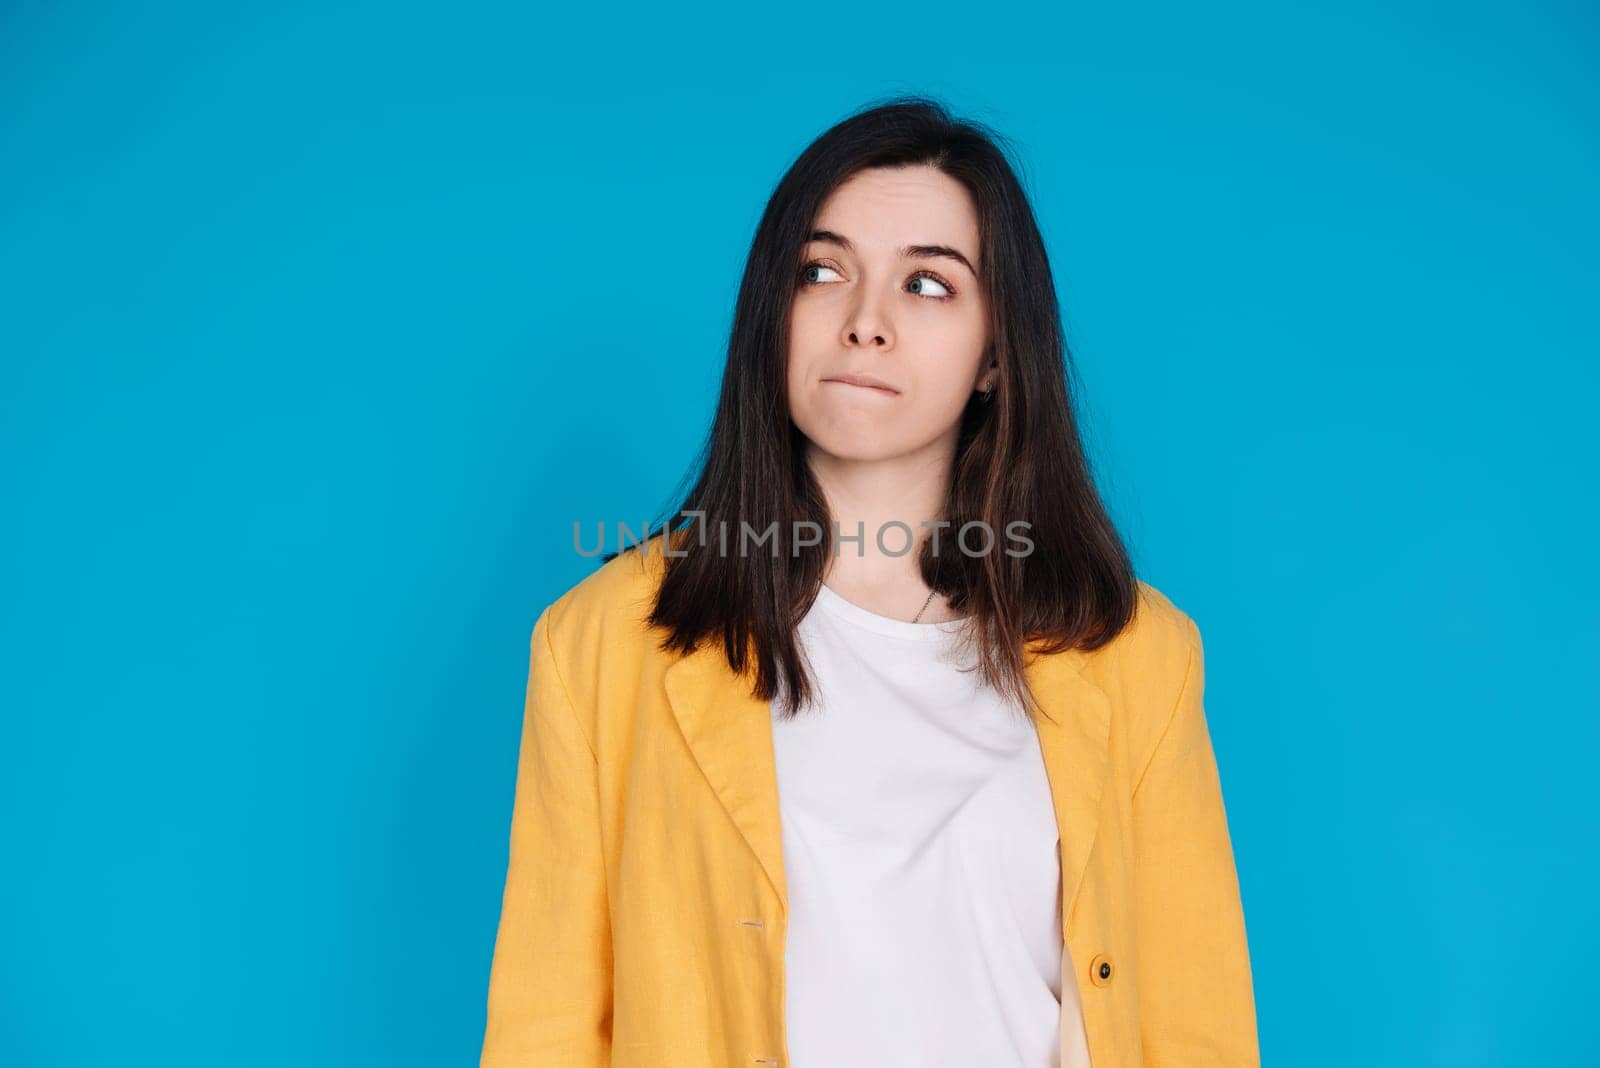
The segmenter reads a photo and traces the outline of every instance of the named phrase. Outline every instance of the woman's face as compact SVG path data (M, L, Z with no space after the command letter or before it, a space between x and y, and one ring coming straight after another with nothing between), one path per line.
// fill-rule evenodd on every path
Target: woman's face
M879 168L858 172L834 191L821 207L811 240L803 246L790 322L787 385L791 417L814 448L839 459L878 460L915 453L936 443L953 448L961 415L975 389L991 387L996 373L983 359L989 340L987 298L978 285L979 225L973 202L963 185L936 168L924 165L906 168ZM848 383L849 376L866 376L886 389Z

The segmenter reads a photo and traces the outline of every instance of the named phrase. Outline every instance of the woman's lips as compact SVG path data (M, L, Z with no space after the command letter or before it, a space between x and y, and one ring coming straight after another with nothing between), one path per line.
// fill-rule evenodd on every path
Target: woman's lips
M898 391L888 386L862 376L848 375L825 378L822 382L842 385L879 394L885 396L898 396Z

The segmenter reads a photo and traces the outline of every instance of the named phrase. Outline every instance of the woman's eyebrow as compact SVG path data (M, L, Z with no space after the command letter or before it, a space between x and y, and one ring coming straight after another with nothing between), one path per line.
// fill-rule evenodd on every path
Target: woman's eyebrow
M965 266L973 276L977 277L976 269L960 251L949 246L932 244L902 246L897 251L902 258L923 258L940 257L954 260ZM853 244L845 237L835 232L826 230L817 230L812 232L808 240L836 245L846 252L853 252Z

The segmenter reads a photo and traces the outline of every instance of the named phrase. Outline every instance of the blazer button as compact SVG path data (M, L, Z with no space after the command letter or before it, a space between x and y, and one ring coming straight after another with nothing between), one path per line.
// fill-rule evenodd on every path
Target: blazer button
M1090 961L1090 974L1091 980L1096 986L1109 986L1113 972L1112 960L1106 955L1097 955Z

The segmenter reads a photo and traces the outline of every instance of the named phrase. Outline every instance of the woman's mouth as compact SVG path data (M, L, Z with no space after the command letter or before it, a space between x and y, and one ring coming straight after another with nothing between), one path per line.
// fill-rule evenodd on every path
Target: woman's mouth
M865 375L851 373L831 376L822 380L823 382L849 386L887 396L897 396L899 391L880 379Z

